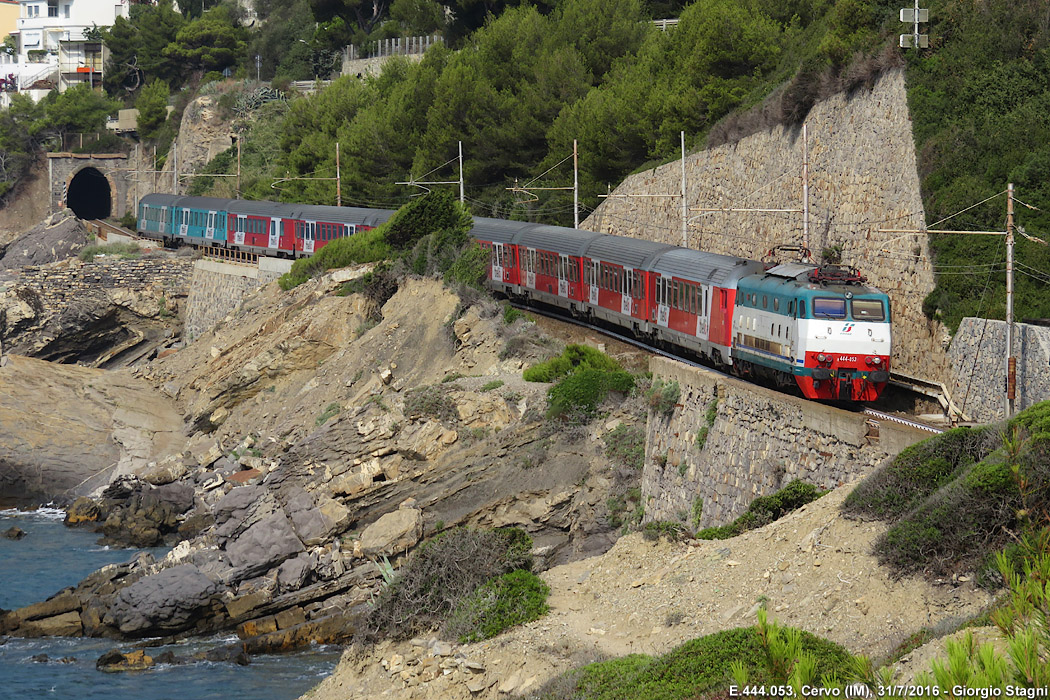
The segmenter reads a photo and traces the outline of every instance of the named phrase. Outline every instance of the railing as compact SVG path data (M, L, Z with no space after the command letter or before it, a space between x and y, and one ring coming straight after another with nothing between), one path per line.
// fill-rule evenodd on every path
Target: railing
M666 32L669 28L673 28L679 23L679 19L675 18L671 19L666 19L652 20L653 24L658 28Z
M27 89L38 81L48 78L58 72L58 65L44 64L41 69L34 73L24 73L19 76L19 90Z
M442 37L438 35L429 35L381 40L369 45L361 46L349 45L344 50L344 60L349 61L368 58L384 57L395 55L416 55L425 53L427 49L436 44L443 43Z

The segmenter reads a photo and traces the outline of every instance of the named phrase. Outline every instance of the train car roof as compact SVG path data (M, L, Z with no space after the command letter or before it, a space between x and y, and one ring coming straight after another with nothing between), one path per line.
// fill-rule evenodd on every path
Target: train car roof
M739 281L743 277L763 271L761 263L733 256L729 256L678 247L660 253L652 262L650 268L655 272L691 280L706 284L716 284L721 286Z
M484 217L473 217L474 225L471 233L475 238L496 243L509 243L514 242L514 238L526 230L541 225L534 223Z
M248 200L229 200L227 211L232 214L239 214L261 216L277 216L290 218L295 208L299 206L294 204L266 201L262 200L258 201Z
M154 206L171 206L174 201L180 198L179 196L168 194L156 193L152 193L141 197L139 203Z
M195 196L180 196L172 199L175 200L168 205L183 208L211 211L228 211L231 204L237 200Z
M585 252L592 241L602 235L595 232L548 225L533 225L522 229L519 235L514 239L514 243L530 248L534 248L566 255L579 256Z
M292 205L292 217L306 220L371 226L374 227L389 220L395 212L391 210L351 207L340 207L328 205L299 205Z
M593 259L616 264L635 269L650 267L651 261L663 252L674 249L673 245L634 238L624 237L602 234L591 241L585 252L587 256Z

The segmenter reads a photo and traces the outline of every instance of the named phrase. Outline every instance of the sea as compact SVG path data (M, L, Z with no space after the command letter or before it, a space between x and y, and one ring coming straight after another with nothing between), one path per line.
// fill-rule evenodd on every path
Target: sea
M160 666L134 673L104 673L95 669L95 662L102 654L116 647L127 652L134 647L111 640L54 638L26 639L0 637L0 700L34 700L48 698L68 700L232 700L245 697L254 700L290 700L301 696L333 671L343 650L336 646L322 646L291 654L253 656L248 666L200 661ZM0 537L0 608L9 610L43 600L106 564L126 562L143 550L112 548L97 544L99 534L63 526L64 511L47 507L30 511L0 508L0 535L15 525L27 533L21 541ZM169 649L181 658L237 640L231 636L189 641L181 644L146 649L151 657ZM160 559L167 551L163 549L146 549Z

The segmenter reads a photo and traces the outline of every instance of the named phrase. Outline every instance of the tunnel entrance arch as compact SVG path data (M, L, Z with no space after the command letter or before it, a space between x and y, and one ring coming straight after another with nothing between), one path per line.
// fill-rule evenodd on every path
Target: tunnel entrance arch
M113 208L113 187L106 175L96 168L89 166L78 171L69 181L66 199L66 204L79 219L103 219L111 216Z

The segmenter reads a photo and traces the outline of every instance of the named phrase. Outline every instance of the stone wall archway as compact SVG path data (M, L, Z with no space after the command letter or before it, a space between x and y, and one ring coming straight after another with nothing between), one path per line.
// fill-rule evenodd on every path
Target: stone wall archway
M103 219L112 216L117 193L115 184L109 175L92 166L85 166L69 177L65 186L63 204L71 209L79 219Z

